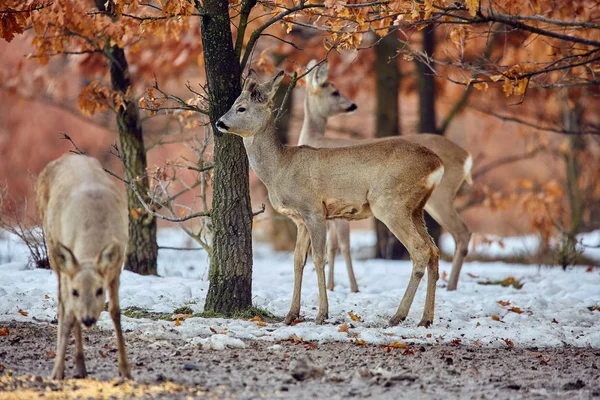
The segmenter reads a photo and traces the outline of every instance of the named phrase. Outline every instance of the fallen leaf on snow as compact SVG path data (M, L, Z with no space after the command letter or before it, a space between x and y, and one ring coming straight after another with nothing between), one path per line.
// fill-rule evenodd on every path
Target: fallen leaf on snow
M209 326L210 331L214 334L218 333L217 332L214 328L210 327Z
M513 312L519 314L523 314L521 313L525 312L518 307L513 307L508 310L509 312Z
M257 321L256 325L260 327L263 327L267 325L264 321Z
M500 317L497 315L492 315L491 318L495 321L502 322Z
M384 345L387 347L392 348L407 349L408 347L408 345L404 343L394 342L388 345Z
M305 322L304 318L296 318L291 324L291 326L294 326L300 323L301 323Z
M499 305L500 303L500 305L505 307L510 305L511 304L510 301L503 301L501 300L497 302Z
M181 324L180 320L178 317L175 321L175 326L180 326Z
M28 317L28 312L24 311L21 309L18 310L19 314L20 314L26 317L27 315Z
M430 333L426 335L427 338L431 338L432 336L432 334Z
M593 272L593 270L594 270L592 266L589 266L586 270L586 272Z
M477 322L476 324L476 328L477 327L481 326L480 322Z
M558 324L558 321L554 318L553 317L552 323L557 324Z
M508 346L512 348L513 346L514 348L514 342L513 342L510 340L506 338L502 340L504 340L504 341L507 345Z
M479 278L479 276L477 275L475 275L471 273L467 273L468 276L475 279Z
M350 326L346 323L343 324L338 327L338 332L343 332L348 333L349 327Z
M359 322L363 321L361 319L361 318L352 312L348 312L348 314L352 321Z
M355 339L354 343L358 345L365 346L363 345L367 345L367 342L361 339L357 339L359 338Z
M171 319L175 320L180 319L187 319L192 317L192 315L188 314L175 314L173 315L172 315Z
M447 280L447 276L448 276L446 271L443 271L442 274L441 279L446 282L449 280Z
M3 327L1 328L0 329L0 336L9 336L9 333L8 328L4 327Z
M451 343L457 345L461 343L463 341L460 339L455 339L451 341Z
M252 322L258 322L262 321L262 319L259 315L255 315L252 319L249 320Z

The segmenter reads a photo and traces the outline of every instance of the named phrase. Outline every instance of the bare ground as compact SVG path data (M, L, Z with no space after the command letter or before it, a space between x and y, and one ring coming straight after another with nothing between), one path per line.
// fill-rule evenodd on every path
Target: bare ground
M116 348L112 332L95 329L84 333L87 365L90 377L102 381L72 380L60 384L46 379L52 370L57 326L49 324L3 323L0 328L8 328L8 336L0 337L0 398L73 398L77 396L88 398L197 398L201 397L250 399L259 398L379 398L383 399L456 398L479 399L552 398L579 399L600 398L600 349L566 347L545 349L531 348L492 348L458 345L411 345L407 348L390 348L343 343L310 344L305 342L284 341L275 346L272 342L246 341L246 349L205 350L184 340L159 340L144 338L136 332L125 333L135 382L117 381ZM66 377L73 377L72 343L69 348Z

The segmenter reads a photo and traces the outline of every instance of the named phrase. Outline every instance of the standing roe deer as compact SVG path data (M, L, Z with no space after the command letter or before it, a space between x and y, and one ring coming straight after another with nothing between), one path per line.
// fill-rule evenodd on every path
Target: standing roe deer
M446 230L453 236L456 244L451 273L447 290L456 290L462 264L467 254L471 233L453 205L458 191L464 181L472 185L471 172L472 158L469 152L443 136L434 134L401 135L402 139L419 144L432 150L442 159L445 171L440 183L435 189L425 207L426 211ZM307 82L304 109L304 120L298 144L321 148L343 147L376 142L390 139L385 138L357 140L325 137L325 132L328 119L336 115L354 112L357 108L356 104L341 94L332 83L328 81L328 63L325 62L315 68L316 61L312 60L307 67L314 68L306 77ZM350 281L350 290L357 293L358 289L352 266L350 251L350 230L348 220L337 219L332 222L335 229L330 229L328 290L334 290L334 261L338 243L346 262Z
M120 375L126 378L131 378L120 321L120 312L118 295L121 269L124 257L125 246L128 241L127 206L117 187L106 174L97 160L87 156L70 154L49 163L39 175L36 186L36 199L38 210L41 216L47 244L50 264L58 277L58 330L56 358L52 378L63 379L65 355L70 333L74 330L76 349L74 361L78 377L86 377L81 324L90 327L95 324L105 306L105 291L109 290L109 311L115 327L118 349L118 363Z
M394 234L407 248L413 261L413 273L397 311L389 323L394 326L407 317L418 286L427 268L428 273L427 290L423 316L419 325L428 326L433 322L439 251L426 229L424 222L423 208L433 189L441 179L444 169L441 159L425 147L399 139L347 148L317 149L308 146L290 147L282 145L276 134L273 110L273 97L283 77L282 71L270 82L261 85L252 69L240 95L227 113L218 120L216 127L221 131L241 136L252 168L267 188L271 205L280 213L288 216L296 223L298 232L294 258L294 291L290 310L284 321L289 325L299 316L302 276L308 250L312 244L312 257L316 268L319 292L319 307L316 322L321 325L328 316L328 306L325 280L326 220L340 217L351 220L362 219L374 215L386 224Z

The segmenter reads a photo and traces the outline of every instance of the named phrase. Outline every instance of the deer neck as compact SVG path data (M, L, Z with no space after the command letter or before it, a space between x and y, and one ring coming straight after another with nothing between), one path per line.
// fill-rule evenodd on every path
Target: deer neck
M310 93L306 95L304 105L304 120L299 140L299 144L309 144L313 140L317 140L324 137L327 124L327 118L321 114L315 105L311 103L310 98L311 98Z
M277 172L282 170L283 166L283 146L277 136L276 127L273 118L270 118L261 129L257 131L255 135L243 138L243 142L248 156L249 163L251 167L262 182L267 186L273 180Z

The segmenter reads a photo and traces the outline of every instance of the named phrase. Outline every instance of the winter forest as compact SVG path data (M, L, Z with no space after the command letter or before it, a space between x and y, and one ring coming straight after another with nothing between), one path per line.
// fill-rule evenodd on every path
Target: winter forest
M346 0L82 0L0 0L0 197L0 399L61 398L407 398L589 398L600 395L600 12L596 0Z

